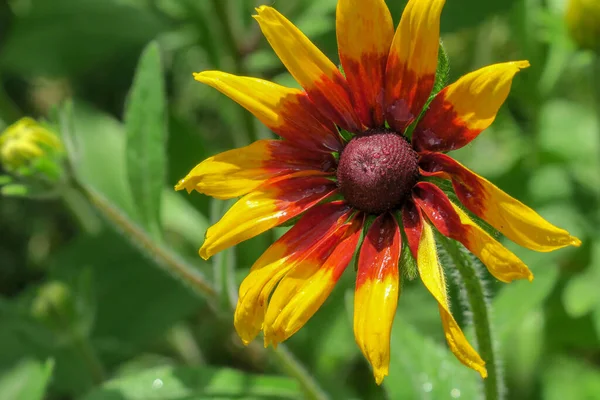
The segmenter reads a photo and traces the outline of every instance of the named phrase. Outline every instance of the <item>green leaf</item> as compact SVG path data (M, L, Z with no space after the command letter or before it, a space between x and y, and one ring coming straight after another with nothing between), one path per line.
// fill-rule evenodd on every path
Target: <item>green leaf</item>
M150 231L155 237L159 237L160 231L160 212L162 191L165 184L166 174L166 157L165 153L167 130L164 80L159 47L156 42L152 42L146 47L140 59L125 111L125 125L127 136L126 150L127 170L129 183L142 225Z
M44 362L33 359L24 359L8 371L3 371L0 375L0 391L2 398L14 400L40 400L44 399L45 391L53 372L54 362L50 359Z
M279 399L300 398L301 394L297 384L291 379L277 376L255 375L227 368L202 367L196 368L184 368L163 367L147 370L137 374L124 377L109 381L102 386L85 397L84 400L176 400L224 399L275 398Z
M400 314L395 319L392 334L392 350L390 366L390 375L384 379L383 384L391 399L440 399L457 398L474 399L479 397L479 375L474 371L462 365L448 349L446 345L438 343L419 332L404 320Z
M573 318L581 317L597 308L600 308L600 291L598 291L598 283L600 280L600 241L595 241L592 246L592 256L588 269L573 278L567 283L563 293L563 302L566 312Z
M130 6L114 0L99 1L93 0L56 0L49 2L42 0L35 0L28 3L29 13L19 13L14 19L10 28L3 39L3 47L0 56L0 66L24 75L47 75L54 76L77 75L94 70L103 70L108 64L130 65L132 55L139 48L165 29L166 25L157 15L143 9Z
M8 184L0 188L0 192L3 196L20 197L28 196L29 190L27 186L22 184L18 184L14 183L16 184Z
M543 393L542 398L546 400L582 399L596 399L600 390L600 371L592 365L572 358L561 357L555 359L549 364L542 377L543 387Z
M11 176L7 175L0 175L0 185L5 185L10 183L13 182L13 178Z
M555 265L549 264L545 264L542 270L534 270L535 278L531 283L523 280L512 283L504 287L494 299L492 304L494 324L497 328L496 337L502 343L508 338L510 333L519 326L522 320L531 312L539 307L550 294L559 276L559 272Z

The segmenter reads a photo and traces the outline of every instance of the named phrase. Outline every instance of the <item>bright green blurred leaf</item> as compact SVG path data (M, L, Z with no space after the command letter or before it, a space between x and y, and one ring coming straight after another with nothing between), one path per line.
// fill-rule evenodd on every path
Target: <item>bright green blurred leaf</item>
M155 15L143 9L131 7L114 0L97 1L93 0L55 0L50 2L43 0L32 1L31 12L15 19L13 26L7 34L0 57L0 67L26 74L35 74L60 76L83 73L100 67L108 61L117 60L123 61L134 50L145 44L165 28L164 22Z
M160 236L160 216L161 198L166 176L166 157L165 150L167 133L166 110L166 104L163 73L159 48L157 43L153 42L147 46L141 56L127 104L125 114L125 127L127 135L126 149L127 173L133 199L142 224L155 238Z
M494 324L497 328L496 335L497 339L502 343L504 343L512 331L519 326L522 320L533 310L538 309L550 293L555 285L559 275L558 269L550 264L546 264L543 270L538 269L534 269L535 278L532 283L525 280L513 282L502 289L494 299L492 304Z
M250 399L271 398L284 399L301 397L301 393L297 385L293 380L282 377L263 375L254 375L231 369L210 367L182 368L163 367L149 370L133 375L127 376L110 381L84 398L84 400L165 400L236 399Z
M391 399L445 399L458 398L473 399L477 398L479 392L480 378L476 372L462 365L449 350L445 344L437 343L417 330L398 315L394 322L391 341L392 350L390 366L390 375L386 377L383 384Z
M597 241L592 244L592 255L588 269L574 277L567 283L563 293L563 303L566 311L571 317L575 318L583 316L596 308L600 308L600 292L598 289L598 282L600 282L600 241Z
M562 357L557 357L548 365L542 376L543 388L543 400L566 400L564 399L590 400L597 399L600 392L600 370L589 364L572 358Z
M52 375L54 364L53 360L50 359L45 362L41 362L33 359L24 359L10 370L6 371L0 371L0 395L2 399L19 400L40 400L44 399L46 388Z

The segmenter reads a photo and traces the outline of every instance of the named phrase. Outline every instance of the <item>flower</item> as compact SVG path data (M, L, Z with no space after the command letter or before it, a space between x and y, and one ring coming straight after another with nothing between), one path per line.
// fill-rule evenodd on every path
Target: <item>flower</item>
M223 200L243 196L216 224L209 228L199 254L205 258L300 215L299 221L258 259L241 285L234 321L238 334L246 345L263 330L265 345L279 343L297 332L324 302L352 258L365 228L364 240L358 254L354 314L354 332L358 346L372 366L378 385L388 373L391 330L401 286L398 264L403 240L416 261L421 280L437 301L448 346L460 361L486 377L485 363L468 342L450 311L444 275L437 257L433 228L464 245L486 265L491 274L502 282L534 277L524 263L474 222L431 181L431 177L450 180L462 205L518 244L537 251L549 251L570 245L578 246L581 241L544 220L537 213L445 154L467 144L491 124L508 94L514 74L530 64L525 60L488 66L467 75L435 95L423 117L418 119L434 87L439 45L439 22L444 0L409 0L396 33L384 0L339 0L337 7L337 39L344 75L292 23L274 9L261 5L255 18L273 49L304 90L286 88L263 80L213 71L194 74L196 80L212 86L249 110L283 140L260 140L244 148L228 151L203 161L175 186L177 190L197 191ZM411 142L404 134L409 126L415 123ZM353 138L345 140L338 130L347 131Z

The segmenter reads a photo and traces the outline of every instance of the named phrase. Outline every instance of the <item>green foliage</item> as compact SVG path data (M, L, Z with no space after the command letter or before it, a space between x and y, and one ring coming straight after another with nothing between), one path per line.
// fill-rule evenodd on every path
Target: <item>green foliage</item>
M134 81L125 110L125 126L127 138L126 144L127 148L126 156L128 180L142 225L157 237L160 231L160 219L162 192L165 185L166 167L165 145L167 133L164 79L159 47L154 41L142 53Z
M263 399L275 398L282 399L291 399L298 398L301 393L296 383L288 378L264 375L253 375L226 368L212 368L208 367L186 368L159 367L134 374L124 376L107 382L99 388L83 398L83 400L162 400L166 399L173 400L226 398Z
M460 364L447 349L435 300L423 286L404 241L401 268L410 279L404 279L391 341L390 375L378 388L353 336L352 295L355 283L354 258L332 294L312 319L279 350L266 352L258 341L244 348L234 332L232 309L237 301L239 283L262 252L290 226L285 225L204 261L197 254L209 225L221 217L233 201L209 200L205 195L175 192L172 186L200 161L216 153L274 135L226 96L193 80L190 73L215 69L298 87L271 49L251 16L256 2L249 0L178 1L108 0L16 0L0 3L0 130L24 115L48 122L64 144L66 161L58 167L41 163L26 173L53 176L53 190L39 192L4 170L0 176L0 398L20 400L181 400L211 398L283 398L322 397L317 384L332 398L476 399L483 391L478 375ZM583 240L583 247L538 254L513 245L481 220L471 216L533 269L535 281L501 284L484 272L499 358L504 362L508 399L594 399L599 390L600 306L597 284L600 279L600 86L600 61L597 55L576 49L563 24L564 2L448 0L442 15L442 38L433 95L465 73L488 64L528 58L533 66L516 76L509 97L491 127L470 144L450 155ZM335 23L336 0L288 0L274 4L338 65ZM462 291L448 278L453 313L468 335L472 329L458 298ZM388 0L396 24L407 0ZM447 181L432 178L454 201L459 202Z

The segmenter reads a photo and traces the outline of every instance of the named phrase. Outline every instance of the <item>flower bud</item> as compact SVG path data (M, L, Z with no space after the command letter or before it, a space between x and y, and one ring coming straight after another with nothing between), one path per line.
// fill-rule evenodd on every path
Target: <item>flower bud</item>
M568 6L565 17L567 26L571 37L578 46L584 49L592 50L600 54L600 0L570 0Z

